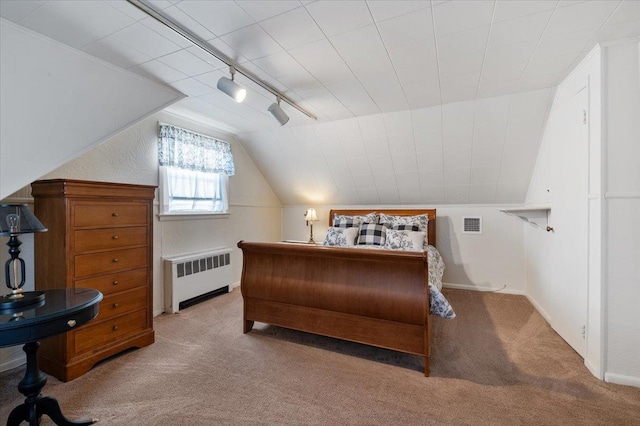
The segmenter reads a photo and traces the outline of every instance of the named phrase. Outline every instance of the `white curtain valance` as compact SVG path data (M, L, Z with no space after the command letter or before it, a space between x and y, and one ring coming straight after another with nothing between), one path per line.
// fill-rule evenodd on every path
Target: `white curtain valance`
M228 142L203 135L170 125L161 124L159 130L158 153L160 165L176 167L189 170L223 174L229 176L235 175L233 156Z

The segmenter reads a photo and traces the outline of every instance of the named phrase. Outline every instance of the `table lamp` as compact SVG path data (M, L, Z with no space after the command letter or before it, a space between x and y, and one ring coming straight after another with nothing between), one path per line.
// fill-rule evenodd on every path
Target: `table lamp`
M316 210L312 208L311 208L307 210L305 214L305 218L307 226L310 226L310 237L308 243L311 244L315 244L315 240L313 238L313 222L319 220L317 216Z
M8 242L10 258L5 264L5 277L6 285L11 291L9 295L0 296L0 310L7 309L12 309L40 302L44 299L44 293L40 291L23 292L22 289L25 283L25 261L19 257L21 241L18 239L18 235L27 233L44 232L48 230L43 225L29 209L26 204L2 204L0 207L0 236L9 236Z

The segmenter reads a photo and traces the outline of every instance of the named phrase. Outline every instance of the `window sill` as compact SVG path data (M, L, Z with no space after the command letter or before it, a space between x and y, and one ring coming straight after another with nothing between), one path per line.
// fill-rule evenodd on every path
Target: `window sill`
M160 222L161 221L166 221L189 220L215 219L224 219L229 217L230 213L226 212L226 213L219 212L221 213L161 213L157 215Z

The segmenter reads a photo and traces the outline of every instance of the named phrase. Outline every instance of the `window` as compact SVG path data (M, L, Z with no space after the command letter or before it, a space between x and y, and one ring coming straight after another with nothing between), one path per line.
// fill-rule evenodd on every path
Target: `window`
M159 157L160 173L161 212L165 214L177 214L219 213L228 211L228 176L234 175L235 171L229 143L173 126L161 124L159 130L158 153Z

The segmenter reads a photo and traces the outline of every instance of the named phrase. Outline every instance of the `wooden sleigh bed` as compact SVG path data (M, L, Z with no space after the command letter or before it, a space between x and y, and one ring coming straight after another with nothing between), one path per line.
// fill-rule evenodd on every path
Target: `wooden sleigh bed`
M427 251L372 250L283 243L260 243L239 241L238 246L243 252L241 287L244 304L244 333L251 331L255 321L404 352L424 357L424 375L429 376L430 330L430 296ZM436 210L376 210L376 212L399 216L429 215L427 242L435 247L436 235ZM330 223L334 215L365 215L372 210L331 210Z

